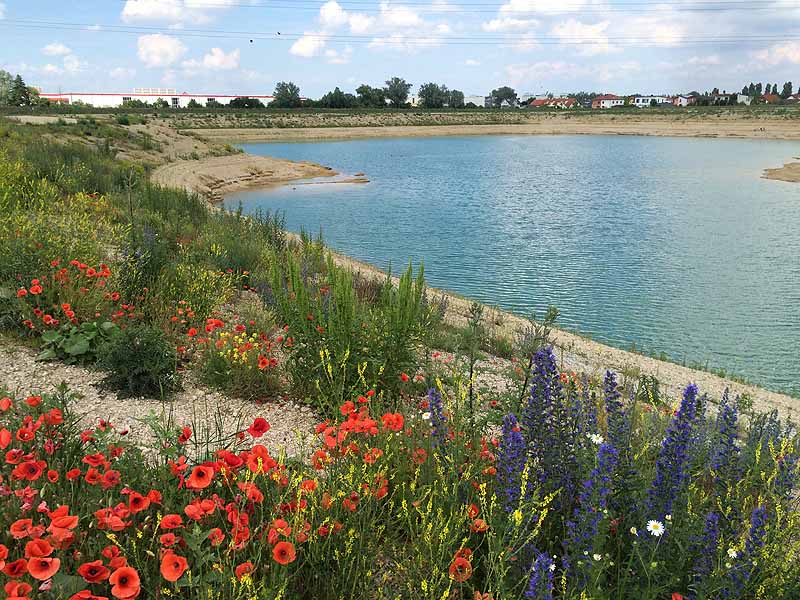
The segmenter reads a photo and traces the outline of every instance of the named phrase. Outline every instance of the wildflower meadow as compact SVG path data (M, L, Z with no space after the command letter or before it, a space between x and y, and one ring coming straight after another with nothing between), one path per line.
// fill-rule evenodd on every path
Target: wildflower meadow
M212 443L200 439L194 423L141 422L155 441L148 449L132 441L130 432L100 415L77 414L69 385L25 394L0 389L0 582L6 599L179 599L682 600L800 598L800 437L792 421L753 410L752 399L728 394L712 398L691 382L673 399L653 379L609 371L593 377L566 370L544 324L537 324L511 347L505 386L478 385L478 358L501 343L483 326L478 306L465 327L447 320L446 301L428 293L422 269L407 268L399 278L365 279L335 262L320 239L285 234L280 216L217 212L193 195L150 185L146 166L120 160L107 150L47 140L30 126L0 125L0 324L2 342L32 348L44 365L53 360L86 367L124 403L144 395L165 400L193 380L248 402L301 401L315 408L313 434L297 455L261 443L271 424L259 416L234 431L217 430Z

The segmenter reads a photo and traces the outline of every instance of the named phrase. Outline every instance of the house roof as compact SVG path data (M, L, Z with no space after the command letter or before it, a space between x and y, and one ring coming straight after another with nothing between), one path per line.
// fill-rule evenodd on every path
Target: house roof
M622 100L622 98L618 96L611 94L607 94L599 96L598 96L593 99L595 100Z

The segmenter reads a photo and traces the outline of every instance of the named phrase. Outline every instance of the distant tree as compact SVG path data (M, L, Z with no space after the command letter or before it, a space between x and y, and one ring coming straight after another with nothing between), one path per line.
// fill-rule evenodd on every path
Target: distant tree
M741 93L743 95L748 95L748 88L746 84L745 86L743 86Z
M137 99L131 99L133 100L123 101L123 107L136 108L149 108L150 104L144 101Z
M159 97L156 100L153 104L153 107L159 109L164 109L169 108L169 105L165 99Z
M711 94L714 95L719 95L719 90L716 86L712 91Z
M761 96L762 94L762 83L757 83L755 87L755 95L757 96Z
M197 109L201 108L201 104L198 102L193 98L187 103L187 108L193 109Z
M246 97L238 97L233 99L229 102L228 106L232 108L247 109L264 108L263 104L259 99Z
M374 88L366 84L362 84L355 90L358 97L358 102L361 106L371 108L384 108L386 105L386 94L384 89L380 88Z
M11 73L4 70L0 70L0 106L4 106L9 104L9 98L14 79Z
M408 83L402 78L397 77L393 77L385 82L386 86L384 90L385 96L391 103L392 107L397 108L405 105L407 101L412 84Z
M223 105L215 99L208 99L206 103L206 108L219 108L223 107Z
M502 87L492 90L491 94L493 106L500 107L505 102L512 106L516 105L517 101L517 94L513 88L506 86L502 86Z
M300 90L298 86L292 82L280 82L276 84L273 96L275 97L270 105L278 108L296 108L301 106Z
M448 105L452 108L464 108L464 92L457 90L451 90Z
M768 83L766 86L764 93L764 95L768 95L772 93L772 89L771 84Z
M342 108L351 108L356 105L357 101L356 97L352 94L342 92L338 86L332 91L327 93L320 98L318 105L323 108L331 108L335 109Z
M449 92L446 86L433 83L427 83L420 86L418 94L421 106L425 108L441 108L449 102Z
M30 101L30 105L35 106L50 106L50 101L45 98L41 98L39 90L31 86L28 86L28 89Z
M748 87L747 95L752 97L756 95L756 90L755 83L751 82Z
M792 95L793 93L793 86L792 82L786 82L785 84L784 82L783 90L781 94L781 97L785 99Z
M11 106L27 106L31 104L30 91L21 76L22 75L17 74L12 84L9 94L9 100L8 104Z
M772 90L772 94L777 95L779 94L778 86L777 83L773 83Z
M468 101L464 107L470 109L474 109L479 108L476 104L470 101L469 103Z

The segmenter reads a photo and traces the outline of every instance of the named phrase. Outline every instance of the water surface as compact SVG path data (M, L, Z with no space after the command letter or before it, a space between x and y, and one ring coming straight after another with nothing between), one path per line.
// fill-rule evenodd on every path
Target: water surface
M726 369L778 391L800 392L800 185L760 179L763 168L780 166L800 153L800 143L776 141L668 138L623 136L481 136L244 145L246 152L326 164L347 175L363 171L372 183L364 185L296 185L232 195L226 204L284 212L289 230L323 231L326 242L337 250L382 268L424 262L429 283L525 315L555 305L561 310L560 325L620 348L664 352L675 361Z

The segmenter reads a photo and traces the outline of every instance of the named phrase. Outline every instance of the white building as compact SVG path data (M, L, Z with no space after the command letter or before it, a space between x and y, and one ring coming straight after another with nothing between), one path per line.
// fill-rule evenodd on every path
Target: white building
M192 100L203 106L215 102L222 105L227 105L231 100L244 97L257 99L264 104L270 103L274 97L267 95L236 95L214 94L192 94L185 92L177 93L176 89L162 88L134 88L133 92L129 93L62 93L58 94L42 93L40 97L54 102L69 104L79 102L101 108L110 108L123 106L126 102L141 101L151 104L159 99L163 99L173 108L186 108Z
M666 96L661 95L657 96L635 96L631 98L631 105L641 108L646 108L654 105L667 104L672 104L674 99L670 96Z
M591 107L593 109L607 109L624 106L625 102L624 98L611 94L599 95L592 100Z

